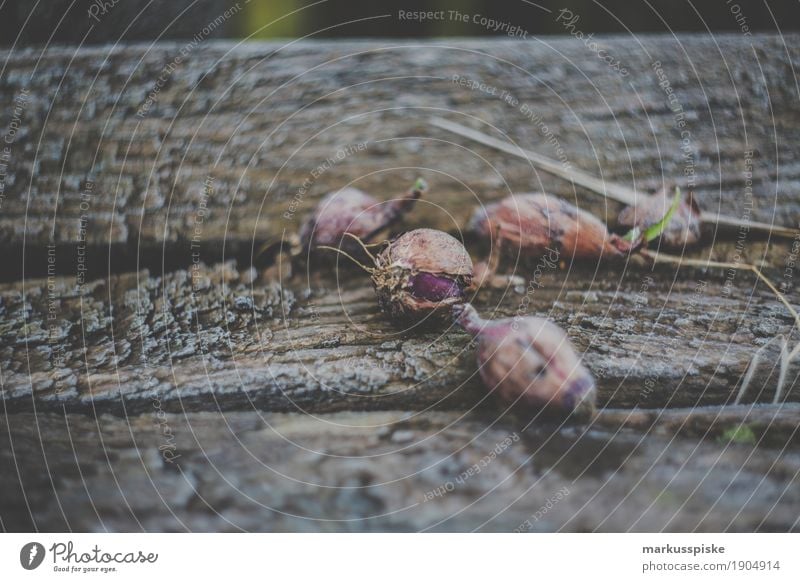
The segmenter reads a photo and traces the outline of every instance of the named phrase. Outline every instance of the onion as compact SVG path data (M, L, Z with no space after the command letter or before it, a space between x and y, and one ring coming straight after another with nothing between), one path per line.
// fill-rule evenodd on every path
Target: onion
M497 231L499 242L507 252L518 250L525 256L539 257L556 250L562 258L590 259L609 258L621 258L637 248L641 241L629 241L609 232L605 224L592 215L555 196L538 193L514 195L477 210L470 221L469 230L486 239Z
M464 301L473 276L472 260L461 242L444 232L431 229L417 229L405 233L389 243L375 259L375 268L370 271L381 309L398 323L417 322L431 316L435 319L448 316L450 307Z
M350 252L358 252L358 248L351 239L345 238L346 234L356 237L366 243L374 242L383 232L410 210L414 203L427 189L427 183L419 178L410 190L403 196L386 202L381 202L362 191L354 188L347 188L327 194L319 203L316 209L305 222L300 232L300 240L304 255L321 246L342 246Z
M472 305L465 303L453 307L452 312L456 322L466 331L477 339L476 356L481 377L486 387L504 400L537 410L542 409L564 413L592 414L595 410L596 392L595 383L590 373L584 366L561 328L545 319L534 317L519 317L489 321L481 319Z

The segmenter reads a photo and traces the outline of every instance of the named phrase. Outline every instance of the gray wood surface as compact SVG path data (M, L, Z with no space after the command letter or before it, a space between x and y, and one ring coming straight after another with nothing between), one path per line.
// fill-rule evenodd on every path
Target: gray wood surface
M612 72L573 38L535 41L307 42L290 45L205 42L173 73L145 115L136 114L179 45L164 44L4 53L0 94L9 103L26 87L30 94L10 153L0 215L0 240L10 249L0 289L0 374L4 415L0 421L0 527L10 530L363 530L782 531L798 529L798 366L790 366L785 405L771 406L778 370L778 345L768 353L742 406L729 406L754 351L779 334L798 340L787 309L749 273L630 264L564 266L536 274L536 263L516 266L525 286L481 292L473 300L486 317L538 314L563 325L598 382L600 413L591 423L561 426L500 405L477 381L469 336L457 330L397 330L380 314L368 278L354 270L289 271L267 252L251 264L250 251L297 230L306 211L326 192L350 183L383 200L403 191L417 175L429 180L431 193L406 218L406 225L434 226L458 234L475 205L515 191L542 190L559 194L612 222L620 207L532 169L523 162L456 139L424 121L432 112L490 132L478 117L526 147L604 177L647 192L682 174L685 166L676 120L652 63L659 60L691 129L691 158L701 205L740 217L751 205L746 178L752 149L752 218L793 227L800 217L800 113L792 66L798 61L798 36L724 36L601 40L631 71L626 78ZM758 263L796 306L792 244L708 235L693 256ZM511 434L519 438L463 483L455 480ZM510 92L519 104L452 82L454 74ZM540 117L548 132L521 112L523 103ZM87 253L87 271L77 271L79 251ZM50 232L57 248L48 273ZM486 250L466 239L476 260ZM317 172L339 150L344 158ZM539 511L561 491L553 509Z
M745 151L753 150L753 219L797 226L800 166L795 145L800 138L794 65L798 58L797 34L743 38L736 35L649 37L645 40L612 38L601 41L631 72L626 77L616 74L575 39L410 42L309 42L290 44L205 42L189 54L147 105L159 77L184 45L169 44L53 50L28 49L0 54L7 70L0 88L4 101L12 101L25 88L31 93L11 160L0 228L4 240L46 246L52 232L57 243L76 244L86 179L94 181L87 238L102 247L110 243L152 246L192 239L208 176L213 178L201 232L202 241L212 246L223 241L247 244L296 230L299 217L325 192L351 183L383 199L403 191L418 173L431 182L430 205L421 205L411 221L455 231L469 213L475 195L484 202L511 190L545 190L578 199L600 214L604 205L519 161L471 145L427 124L428 115L448 113L455 120L486 129L489 123L521 145L597 175L647 192L682 176L687 166L695 171L699 199L704 208L738 216L744 212ZM314 169L359 143L366 145L313 178ZM484 86L473 90L452 80L456 77ZM307 192L291 205L305 180L311 180ZM681 130L689 131L688 151L682 150ZM675 94L672 104L660 83L666 81ZM676 129L676 111L684 116L685 127ZM513 106L501 98L504 90L519 103ZM660 76L651 65L660 62Z

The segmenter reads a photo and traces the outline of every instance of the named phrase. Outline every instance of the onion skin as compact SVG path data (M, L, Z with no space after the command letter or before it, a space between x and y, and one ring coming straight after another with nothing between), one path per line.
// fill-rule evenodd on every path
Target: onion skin
M557 250L562 259L621 259L639 246L639 241L629 242L614 234L609 233L607 226L591 214L578 208L558 197L541 193L526 193L513 195L477 210L470 221L469 230L483 238L489 238L496 231L507 254L518 252L527 257L540 257Z
M347 188L327 194L319 203L316 209L307 219L300 232L300 240L304 254L319 246L343 247L356 253L358 248L351 239L343 238L346 232L370 244L383 231L399 220L427 190L427 185L421 178L404 196L385 202L381 202L363 191L353 188Z
M421 272L416 275L411 277L409 281L409 289L413 296L423 299L427 299L433 301L441 301L453 297L463 299L465 294L463 289L459 286L456 280L449 278L425 272Z
M416 229L403 234L389 244L376 258L372 278L381 309L396 323L417 323L429 318L433 321L440 321L447 318L451 307L464 301L473 276L473 267L471 259L465 248L457 239L441 231L430 229Z
M701 238L701 211L693 196L692 192L688 190L682 198L670 221L659 237L660 246L671 249L681 249L690 247L698 243ZM668 210L672 202L674 188L666 188L654 194L642 196L638 199L636 206L627 207L620 212L617 222L620 227L632 228L637 227L642 231L659 222Z
M452 310L455 321L477 340L476 357L481 377L486 387L502 399L533 410L591 416L595 412L596 392L595 383L591 375L582 363L562 329L545 319L534 317L520 317L489 321L481 319L471 304L455 305Z

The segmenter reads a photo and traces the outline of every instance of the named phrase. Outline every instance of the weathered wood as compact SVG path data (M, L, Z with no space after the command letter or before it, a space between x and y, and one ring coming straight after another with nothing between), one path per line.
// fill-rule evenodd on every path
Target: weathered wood
M0 222L0 241L18 244L24 235L28 250L43 249L51 236L73 254L83 224L88 244L148 250L179 247L195 237L213 248L269 240L296 229L303 214L325 192L351 183L384 199L403 191L418 173L430 181L429 204L423 204L409 217L410 223L457 230L478 200L485 202L508 191L544 190L564 195L595 212L613 218L618 207L572 191L569 185L478 145L453 143L453 136L425 122L432 112L490 131L478 119L495 126L520 145L639 190L651 190L694 169L700 203L707 209L741 217L749 208L745 190L746 152L753 150L752 218L796 227L800 208L800 166L794 160L800 133L798 90L790 71L800 57L798 34L744 38L737 35L649 37L645 51L637 38L607 38L601 42L631 73L624 77L609 70L576 39L395 42L309 42L290 45L207 42L196 48L171 71L151 106L142 108L164 68L179 54L180 44L44 51L37 48L0 52L7 69L0 82L0 95L9 103L25 88L29 96L11 154ZM690 135L686 153L662 83L667 79ZM453 81L454 76L492 88L471 89ZM520 103L512 105L500 98L503 90ZM41 256L26 267L41 272Z
M69 278L27 282L24 302L19 283L0 287L5 314L0 352L4 364L3 393L8 408L31 407L33 395L37 409L104 410L122 414L148 410L154 398L171 411L257 408L274 411L322 412L339 410L443 407L465 409L489 401L478 379L467 335L455 329L426 331L396 329L381 315L368 277L353 271L304 279L300 275L284 284L259 278L253 270L239 272L229 263L152 277L145 272L110 277L75 289ZM728 295L722 274L658 271L631 265L628 272L610 267L594 280L587 271L543 272L523 289L480 293L474 303L491 317L540 314L565 326L598 381L601 403L617 407L689 406L730 402L753 352L771 337L792 330L793 319L771 294L743 276ZM762 368L746 401L773 398L778 347ZM787 383L789 400L798 401L796 365Z
M407 217L408 223L457 232L476 205L513 191L546 189L610 219L618 208L481 146L464 148L425 121L432 112L489 131L478 119L493 124L524 146L634 188L651 191L686 168L675 118L652 63L659 60L686 118L700 201L708 209L743 216L751 205L745 182L753 150L752 218L795 227L800 212L799 101L791 70L800 50L800 35L750 37L648 37L646 51L633 39L602 40L632 73L624 78L610 72L574 38L542 41L318 42L291 45L204 43L176 68L148 111L136 114L179 44L44 51L32 48L7 53L0 94L8 101L29 90L2 184L0 239L7 250L0 287L0 475L0 529L147 530L571 530L797 530L798 507L798 365L790 367L784 406L749 409L749 403L772 401L777 373L777 346L759 369L745 406L727 407L755 350L780 333L799 341L787 310L749 274L628 265L575 265L556 271L534 265L506 265L527 281L523 288L481 292L474 302L486 317L540 314L564 326L598 382L601 414L587 426L558 427L497 403L477 379L469 337L457 330L398 331L380 314L368 279L356 271L327 271L280 278L271 253L251 262L260 244L297 230L304 212L327 191L349 183L388 199L421 174L431 185L430 196ZM695 256L759 263L797 305L792 246L747 240L713 240ZM427 501L426 495L460 476L511 433L521 438L463 485ZM453 82L454 74L508 91L520 104ZM553 509L533 518L562 487L570 492ZM756 442L729 437L745 424ZM18 253L24 242L27 253L24 271ZM476 258L484 251L468 240Z
M474 531L798 531L800 457L795 449L754 449L752 445L730 444L640 433L538 425L525 430L502 419L449 412L406 411L326 414L319 417L251 412L165 414L150 413L124 419L102 415L18 414L0 418L0 469L6 478L0 480L0 515L9 529L96 531ZM18 481L24 485L26 498L20 494ZM172 451L167 462L161 451Z
M706 407L697 407L689 409L627 410L604 409L593 423L608 430L626 428L642 431L654 430L663 435L686 435L703 438L716 438L724 443L728 441L746 441L750 444L771 445L780 448L796 445L800 440L800 406L795 403L784 403L776 405L729 405ZM745 429L737 435L736 428Z

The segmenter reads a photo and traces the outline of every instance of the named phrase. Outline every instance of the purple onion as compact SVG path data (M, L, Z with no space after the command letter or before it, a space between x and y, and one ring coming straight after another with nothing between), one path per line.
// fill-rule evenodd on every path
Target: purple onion
M547 320L534 317L520 317L489 321L481 319L472 305L467 303L453 306L452 311L455 321L466 331L477 339L476 356L481 377L486 387L505 401L517 403L533 409L583 414L592 414L595 408L596 392L594 380L579 358L562 329Z
M409 290L415 297L432 301L442 301L449 298L458 298L460 299L464 297L464 291L457 281L446 276L435 275L431 273L423 272L413 276L409 280Z
M377 257L371 274L381 309L398 323L418 322L432 316L434 320L446 318L450 307L463 301L473 276L473 267L471 259L465 248L457 239L441 231L430 229L417 229L406 233L391 242Z
M424 180L418 179L412 188L404 196L382 203L359 189L347 188L327 194L320 202L316 209L306 221L300 232L300 239L304 254L320 246L342 247L349 252L360 252L360 248L349 237L345 237L346 233L357 237L365 243L374 242L381 234L410 210L414 203L428 188Z

